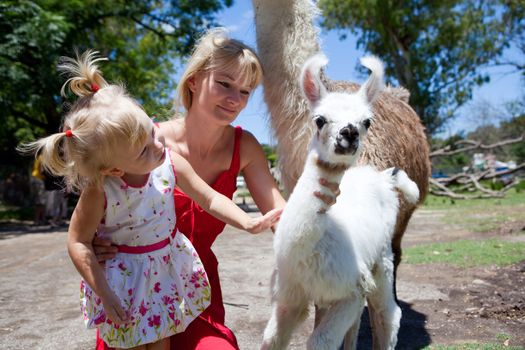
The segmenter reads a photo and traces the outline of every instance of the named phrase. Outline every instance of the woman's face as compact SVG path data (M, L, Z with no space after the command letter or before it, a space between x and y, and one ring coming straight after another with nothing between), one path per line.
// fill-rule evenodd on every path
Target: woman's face
M204 114L225 125L230 124L245 107L252 90L250 87L246 86L244 77L238 77L234 76L230 73L222 71L211 71L209 72L199 73L188 81L188 85L193 94L192 103L190 110L195 110L199 115Z

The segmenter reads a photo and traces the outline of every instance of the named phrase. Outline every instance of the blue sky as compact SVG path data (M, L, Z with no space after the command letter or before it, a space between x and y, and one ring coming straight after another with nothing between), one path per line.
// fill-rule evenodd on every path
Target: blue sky
M475 90L473 100L459 111L459 116L447 126L447 131L440 136L446 137L460 130L471 131L477 126L469 117L472 113L472 105L476 105L477 101L484 100L496 107L501 106L502 103L522 96L524 86L520 80L519 74L505 75L508 69L490 69L491 82ZM321 35L322 49L329 59L327 70L328 76L334 79L362 82L364 78L357 73L356 68L359 57L363 56L364 52L356 50L356 40L350 34L345 41L340 41L336 31L322 31ZM232 7L220 12L217 20L230 30L231 36L236 38L255 48L255 27L251 2L246 0L237 0ZM252 132L261 143L271 144L275 143L267 123L267 112L262 95L262 88L259 87L251 97L247 106L234 123Z

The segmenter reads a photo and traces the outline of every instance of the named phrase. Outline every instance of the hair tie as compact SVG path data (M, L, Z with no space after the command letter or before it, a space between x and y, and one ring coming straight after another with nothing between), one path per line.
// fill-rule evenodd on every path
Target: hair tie
M94 94L95 93L98 91L99 91L100 88L98 84L96 83L91 83L91 90Z
M69 138L73 137L73 133L71 129L69 129L64 132L66 137Z

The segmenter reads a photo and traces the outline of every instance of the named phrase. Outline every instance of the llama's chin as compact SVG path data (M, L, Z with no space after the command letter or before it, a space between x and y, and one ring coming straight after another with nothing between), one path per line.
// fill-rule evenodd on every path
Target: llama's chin
M354 142L350 143L345 140L341 140L343 141L339 141L335 142L334 147L334 153L337 155L349 156L353 156L357 153L358 149L358 142Z

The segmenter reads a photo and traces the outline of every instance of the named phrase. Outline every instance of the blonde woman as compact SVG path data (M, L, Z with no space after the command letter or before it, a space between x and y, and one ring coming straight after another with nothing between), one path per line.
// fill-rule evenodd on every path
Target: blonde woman
M199 176L217 191L231 198L236 189L236 178L241 171L251 195L261 212L265 213L277 208L283 208L285 203L269 171L266 158L261 146L252 134L231 124L245 107L252 92L262 80L262 70L258 57L252 49L241 42L229 37L223 29L214 29L205 34L197 44L179 83L176 105L185 109L185 118L176 118L160 124L160 131L167 145L187 160ZM211 305L181 333L171 338L172 349L197 350L215 350L238 349L237 341L232 331L225 326L225 311L222 298L217 259L210 247L224 228L225 224L206 213L189 197L179 187L174 190L178 229L188 237L201 257L210 282L212 292ZM105 241L97 241L96 249L100 262L112 256L113 248ZM315 194L329 204L334 204L334 196ZM324 184L337 195L338 187L331 184ZM102 343L98 342L97 350L108 349Z
M258 233L272 226L279 218L280 210L271 211L262 217L252 218L235 205L230 199L215 191L199 178L185 159L164 146L158 129L137 102L127 95L123 87L106 83L95 64L101 60L92 52L87 52L75 60L66 58L60 68L72 76L66 84L79 98L65 118L63 126L64 131L23 146L21 150L42 154L42 166L54 175L64 176L69 187L80 192L80 198L71 219L68 235L68 249L70 257L83 279L81 286L82 310L87 327L97 327L101 337L106 345L118 348L146 349L169 349L169 337L182 331L210 305L209 282L198 255L189 240L176 229L175 205L173 199L175 186L184 190L203 208L220 219L252 233ZM102 267L98 263L91 244L95 234L108 240L117 247L118 253Z

